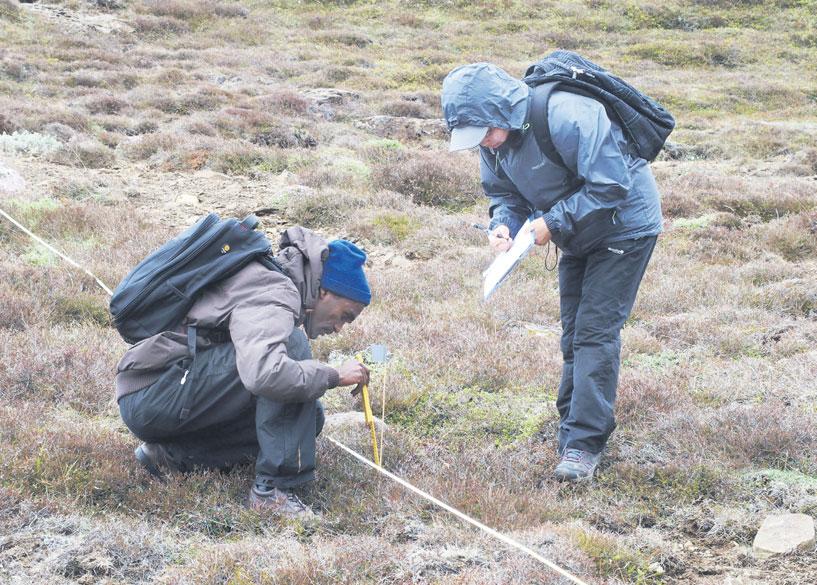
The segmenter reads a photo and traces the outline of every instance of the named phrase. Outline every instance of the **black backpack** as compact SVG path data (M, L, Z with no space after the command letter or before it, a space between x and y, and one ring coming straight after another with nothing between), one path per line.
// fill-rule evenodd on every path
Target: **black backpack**
M603 104L610 118L619 123L640 157L650 161L655 159L675 125L674 117L657 102L599 66L571 51L557 50L528 68L522 80L532 88L531 123L534 135L541 150L549 159L563 167L567 168L552 142L547 119L547 108L551 93L556 89L581 95L595 99Z
M114 324L125 341L134 343L156 334L176 328L182 321L202 290L209 285L234 274L253 260L259 261L269 269L283 272L282 268L270 254L272 245L263 233L255 230L259 220L252 214L240 222L235 219L222 220L214 213L210 213L177 237L171 240L142 260L117 286L110 301L110 309Z

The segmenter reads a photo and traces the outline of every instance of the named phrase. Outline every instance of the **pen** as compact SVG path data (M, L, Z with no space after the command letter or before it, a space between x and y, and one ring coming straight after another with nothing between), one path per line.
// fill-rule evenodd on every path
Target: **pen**
M482 231L487 235L490 236L492 235L490 230L482 224L476 223L472 223L471 226ZM503 235L498 234L494 234L494 237L501 239L505 239L510 240L510 238Z

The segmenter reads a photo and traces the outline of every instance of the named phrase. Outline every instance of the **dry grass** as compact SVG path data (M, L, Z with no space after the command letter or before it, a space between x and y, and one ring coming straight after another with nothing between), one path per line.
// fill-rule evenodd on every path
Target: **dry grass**
M374 303L352 327L313 344L319 359L342 360L372 343L387 343L394 358L373 376L375 411L386 387L386 467L491 525L508 532L592 583L808 582L813 571L814 551L762 563L745 553L763 514L784 511L817 514L814 389L817 300L814 92L806 82L816 63L812 6L803 2L705 1L639 2L570 1L543 8L520 2L279 2L272 5L218 1L68 2L31 6L0 0L0 134L27 132L55 147L50 154L6 150L2 162L23 174L27 189L3 198L2 207L113 285L143 256L203 212L261 213L270 235L293 222L357 241L369 252ZM178 583L558 583L558 578L541 566L490 541L319 441L320 477L302 496L324 516L317 528L288 523L244 509L250 468L152 482L131 457L136 442L120 421L111 388L112 372L125 347L107 321L106 298L91 279L39 248L3 220L0 236L0 581ZM663 100L679 119L672 145L654 165L667 223L623 338L617 426L597 481L591 486L564 486L550 480L557 420L553 403L560 375L558 282L538 249L488 305L479 302L479 273L492 258L473 222L487 222L474 155L449 155L440 126L439 81L455 64L491 60L517 76L548 48L577 48ZM332 433L361 452L369 452L365 429L347 426ZM343 391L325 396L330 413L361 408ZM90 15L131 27L109 34Z

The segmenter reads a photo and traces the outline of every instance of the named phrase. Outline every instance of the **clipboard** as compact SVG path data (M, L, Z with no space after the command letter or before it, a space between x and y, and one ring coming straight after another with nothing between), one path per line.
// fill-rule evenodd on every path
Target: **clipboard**
M530 224L530 220L527 220L517 234L510 249L498 255L490 265L483 273L484 280L483 285L483 300L488 300L492 295L510 275L515 268L527 255L534 244L535 237Z

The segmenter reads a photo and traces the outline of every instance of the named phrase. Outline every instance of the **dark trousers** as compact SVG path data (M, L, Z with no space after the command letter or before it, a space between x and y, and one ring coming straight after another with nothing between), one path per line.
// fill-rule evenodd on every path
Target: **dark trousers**
M615 427L614 409L620 362L620 331L630 313L641 281L656 243L656 236L602 245L584 257L564 255L559 264L560 305L562 328L561 349L563 356L563 370L556 404L560 415L559 442L560 452L567 448L574 448L595 453L601 452Z
M282 403L251 394L242 384L236 368L235 351L233 343L222 343L196 352L195 360L186 359L172 366L152 385L122 398L119 402L121 416L130 430L143 441L162 444L173 461L185 471L195 468L226 469L255 459L256 483L268 487L289 488L314 480L316 435L322 430L324 418L323 408L318 401L299 403ZM297 328L287 341L287 354L295 360L311 359L311 351L305 334Z

